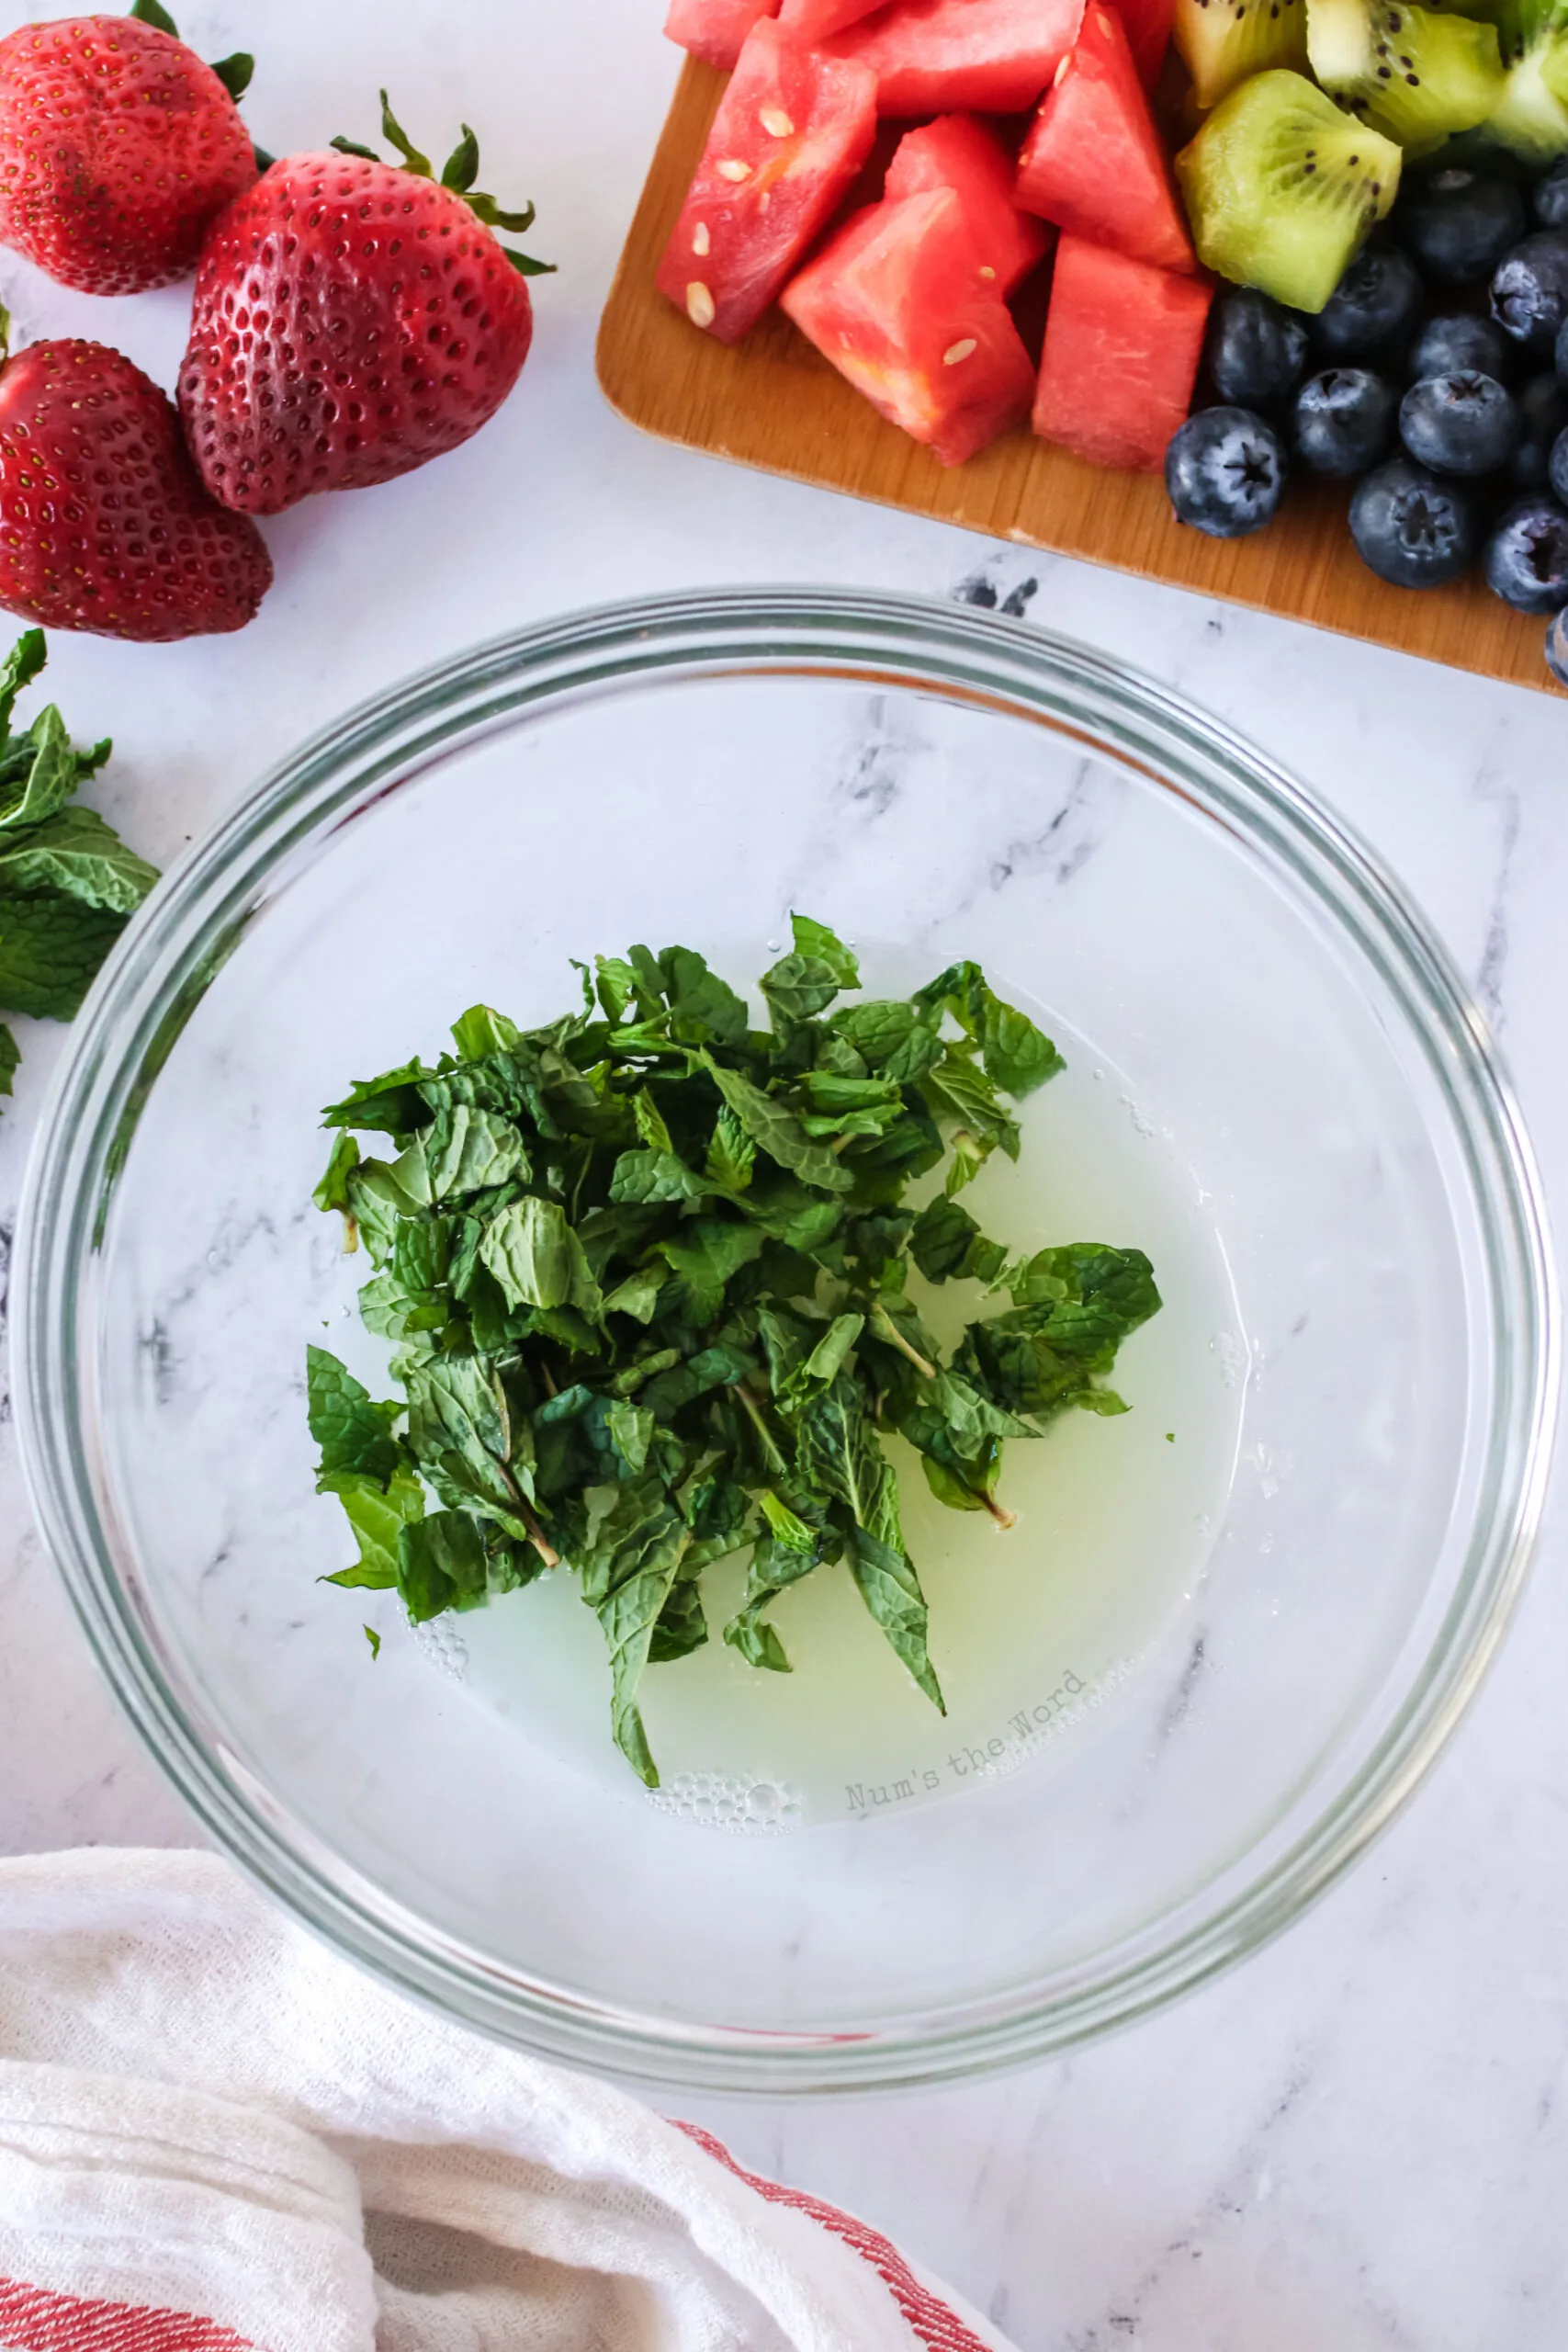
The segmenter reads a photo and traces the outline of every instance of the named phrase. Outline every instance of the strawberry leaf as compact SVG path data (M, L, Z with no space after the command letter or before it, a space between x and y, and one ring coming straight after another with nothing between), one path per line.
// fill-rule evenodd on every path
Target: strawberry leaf
M220 61L214 61L211 65L212 71L236 102L243 96L252 82L254 71L254 57L248 53L237 52Z
M402 167L418 176L434 178L434 170L430 159L412 145L390 109L387 92L384 88L380 92L382 136L398 149L402 161Z
M470 126L464 124L462 128L462 139L444 166L441 177L442 185L458 193L466 193L471 189L478 174L479 152L477 137Z
M135 0L128 14L132 18L146 23L175 39L179 38L176 25L167 11L159 4L159 0Z

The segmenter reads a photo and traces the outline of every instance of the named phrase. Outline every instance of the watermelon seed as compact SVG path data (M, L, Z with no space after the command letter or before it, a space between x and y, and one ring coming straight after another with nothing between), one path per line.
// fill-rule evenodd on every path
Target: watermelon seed
M712 325L716 315L716 306L710 289L701 281L689 283L686 291L686 305L689 316L694 323L705 329Z
M778 139L785 139L794 135L795 125L789 115L782 109L774 107L766 107L761 110L760 119L762 128L772 136Z
M969 337L955 343L945 351L943 356L944 366L953 366L968 358L977 349L977 339Z
M750 165L741 159L728 159L720 162L716 167L719 175L732 182L742 182L750 175Z
M995 268L989 266L982 265L979 271L981 277L987 280L994 280L997 274Z
M692 241L693 252L701 257L705 257L711 250L711 235L706 222L698 222L693 231Z

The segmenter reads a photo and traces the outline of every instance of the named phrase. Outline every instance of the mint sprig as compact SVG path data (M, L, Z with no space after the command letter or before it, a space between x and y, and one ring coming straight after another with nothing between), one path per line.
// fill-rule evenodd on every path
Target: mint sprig
M1122 1340L1160 1307L1149 1261L1139 1250L1076 1243L1010 1261L954 1197L996 1150L1017 1159L1022 1136L1013 1106L1063 1067L1051 1042L964 962L907 1000L860 1001L856 957L825 925L795 916L793 948L760 981L771 1027L751 1029L745 1001L691 948L633 949L582 972L581 1007L529 1032L483 1005L454 1024L455 1054L409 1062L356 1085L322 1116L337 1136L315 1202L344 1218L346 1248L364 1248L375 1271L359 1295L366 1327L394 1342L399 1400L378 1404L333 1355L310 1349L307 1409L321 1455L319 1487L344 1501L359 1556L329 1582L398 1591L414 1623L479 1606L566 1564L599 1620L610 1652L613 1736L642 1781L659 1782L636 1698L645 1669L688 1655L709 1638L701 1577L713 1561L749 1549L746 1590L723 1638L759 1670L792 1670L773 1610L802 1577L840 1564L917 1687L941 1710L925 1600L903 1536L890 1438L906 1441L942 1502L1012 1524L996 1492L1006 1441L1036 1438L1063 1409L1125 1410L1105 1382ZM909 1292L910 1272L925 1283L971 1282L1003 1310L976 1316L944 1358ZM911 1184L942 1170L945 1186L918 1212L904 1204ZM388 1138L383 1155L362 1157L359 1136Z
M86 751L73 746L57 707L49 705L24 732L11 731L17 698L47 665L45 633L34 628L18 639L0 665L0 1011L69 1021L122 928L157 878L156 869L130 850L99 814L72 802L78 787L107 762L112 747L107 739ZM0 1093L10 1093L19 1054L13 1034L0 1027Z

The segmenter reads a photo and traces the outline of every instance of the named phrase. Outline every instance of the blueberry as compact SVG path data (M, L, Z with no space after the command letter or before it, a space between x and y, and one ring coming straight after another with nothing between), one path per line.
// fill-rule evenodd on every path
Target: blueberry
M1230 538L1247 535L1271 520L1280 503L1286 470L1280 441L1272 427L1258 416L1239 406L1221 406L1194 413L1171 437L1165 459L1165 484L1177 518L1214 537Z
M1494 174L1448 167L1412 182L1400 197L1393 224L1403 243L1429 278L1446 286L1486 279L1525 232L1528 219L1523 197L1515 183Z
M1548 468L1548 479L1553 493L1561 499L1568 497L1568 428L1564 428L1555 439L1549 454Z
M1480 537L1472 494L1461 485L1442 480L1404 458L1387 463L1361 480L1352 498L1349 514L1351 536L1362 560L1381 578L1399 587L1426 588L1453 581L1469 568Z
M1553 373L1534 376L1517 394L1521 432L1509 462L1509 470L1515 483L1521 489L1544 489L1549 480L1549 455L1557 437L1568 425L1568 397Z
M1532 202L1537 218L1546 228L1558 229L1568 225L1568 157L1561 157L1537 183L1532 189Z
M1545 656L1549 671L1558 684L1568 689L1568 608L1560 608L1549 624L1546 635Z
M1493 317L1513 339L1535 350L1551 350L1568 313L1568 232L1542 230L1525 237L1501 263L1492 281L1491 308Z
M1214 306L1209 335L1208 360L1213 381L1224 401L1247 405L1271 401L1289 392L1299 380L1306 359L1308 332L1304 320L1258 290L1244 288L1227 291Z
M1407 256L1394 246L1369 245L1352 260L1317 320L1315 339L1322 352L1332 360L1356 360L1387 354L1406 343L1423 308L1423 288L1418 273Z
M1495 379L1476 372L1433 377L1413 386L1401 403L1399 431L1407 451L1421 463L1441 473L1478 477L1506 464L1520 433L1519 411L1512 397Z
M1483 560L1486 580L1495 594L1519 611L1538 615L1555 612L1568 602L1568 514L1550 500L1537 495L1518 502L1506 513L1486 545Z
M1563 326L1559 329L1553 351L1553 361L1559 380L1568 384L1568 318L1564 319Z
M1296 453L1304 466L1321 474L1348 477L1364 473L1384 455L1393 434L1399 394L1382 378L1368 370L1349 368L1326 370L1310 379L1296 396L1293 412Z
M1477 372L1506 381L1509 351L1506 337L1494 322L1472 315L1450 315L1434 316L1422 330L1410 356L1410 374L1413 381L1452 373Z

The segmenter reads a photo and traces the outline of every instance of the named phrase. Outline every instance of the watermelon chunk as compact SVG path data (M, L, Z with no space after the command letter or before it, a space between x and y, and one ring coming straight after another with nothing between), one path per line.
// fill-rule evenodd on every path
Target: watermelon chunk
M1163 268L1193 270L1197 265L1167 158L1117 11L1104 0L1089 0L1078 39L1032 127L1020 156L1017 202L1078 238L1088 238Z
M1175 11L1175 0L1118 0L1118 7L1141 83L1150 93L1155 89L1170 44Z
M960 464L1028 414L1034 371L1004 300L979 277L978 252L958 192L939 188L868 208L856 215L784 290L781 307L821 353L885 415L949 466Z
M856 23L886 5L886 0L784 0L779 11L780 21L792 37L809 44L819 41Z
M1212 287L1195 277L1168 272L1066 233L1058 243L1033 421L1034 432L1103 467L1158 472L1169 437L1188 415L1201 354Z
M1019 210L1013 199L1017 168L1010 149L995 130L967 115L954 115L905 133L889 164L883 191L888 199L898 199L936 187L951 187L959 194L980 254L982 275L1006 295L1043 256L1051 240L1038 219Z
M875 134L875 80L868 69L853 61L830 59L791 42L775 22L764 19L749 34L657 275L658 287L697 325L726 344L744 334L772 303L805 252L835 212L870 152Z
M829 52L863 62L878 75L878 110L883 116L911 117L969 109L983 112L1021 113L1033 106L1077 37L1085 0L903 0L831 39Z
M671 0L664 28L665 37L687 50L691 54L727 72L734 69L745 40L756 23L777 15L780 0Z

